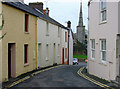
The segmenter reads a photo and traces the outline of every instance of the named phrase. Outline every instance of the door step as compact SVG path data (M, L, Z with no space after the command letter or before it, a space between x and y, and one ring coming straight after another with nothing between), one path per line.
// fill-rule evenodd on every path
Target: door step
M120 87L120 83L119 82L115 80L111 80L111 84L112 82L113 86L118 87Z
M111 84L112 82L114 86L119 87L120 87L120 76L118 76L117 75L116 80L111 80Z

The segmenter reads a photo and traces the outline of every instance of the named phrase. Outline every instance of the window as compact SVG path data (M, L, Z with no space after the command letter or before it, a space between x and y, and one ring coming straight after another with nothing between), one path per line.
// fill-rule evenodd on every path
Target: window
M100 44L101 46L100 45L101 49L100 47L101 51L101 59L104 61L106 61L106 40L101 40Z
M28 32L28 28L29 16L28 14L25 14L25 32Z
M25 44L24 47L24 64L28 63L28 44Z
M58 37L60 37L60 27L58 27Z
M91 40L91 58L94 59L95 57L95 40L93 40L95 39Z
M65 58L67 58L67 48L65 48Z
M65 32L65 42L67 42L67 32Z
M49 24L50 23L46 22L46 36L49 36Z
M50 45L46 44L46 50L47 60L49 57L49 46Z
M101 22L106 21L106 0L101 0L100 7L101 18Z

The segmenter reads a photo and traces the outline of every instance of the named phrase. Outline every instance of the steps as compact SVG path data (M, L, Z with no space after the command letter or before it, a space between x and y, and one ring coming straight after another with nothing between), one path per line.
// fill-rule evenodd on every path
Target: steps
M116 80L111 80L111 84L112 82L114 86L119 87L120 87L120 76L118 76L117 75Z

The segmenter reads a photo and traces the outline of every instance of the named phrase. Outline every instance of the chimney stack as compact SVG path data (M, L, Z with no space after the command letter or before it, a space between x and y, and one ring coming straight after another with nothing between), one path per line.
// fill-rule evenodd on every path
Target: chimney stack
M43 3L41 2L35 2L33 3L29 3L29 7L30 6L39 10L42 12L43 12Z
M47 8L43 10L43 12L44 14L49 16L49 8Z
M67 23L67 27L70 28L71 28L71 21L68 21Z

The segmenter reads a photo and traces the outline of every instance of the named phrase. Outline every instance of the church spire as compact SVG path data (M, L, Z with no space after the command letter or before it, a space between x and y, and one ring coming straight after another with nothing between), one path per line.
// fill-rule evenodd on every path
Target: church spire
M82 7L82 0L80 2L80 10L79 17L79 21L78 26L83 26L83 20Z

